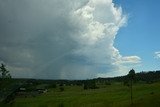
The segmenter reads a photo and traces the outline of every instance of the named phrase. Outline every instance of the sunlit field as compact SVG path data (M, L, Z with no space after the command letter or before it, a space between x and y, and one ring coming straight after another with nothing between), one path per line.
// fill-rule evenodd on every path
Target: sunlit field
M16 107L131 107L129 106L138 107L159 107L160 103L160 82L157 83L150 84L140 83L135 83L133 86L133 105L131 105L130 95L130 91L129 87L123 85L123 83L113 83L110 85L101 85L100 84L99 89L91 89L85 90L84 91L83 86L64 86L64 91L60 91L59 86L55 88L49 89L48 92L34 96L25 96L27 97L17 96L15 99L12 103L3 105L0 107L11 107L9 106Z

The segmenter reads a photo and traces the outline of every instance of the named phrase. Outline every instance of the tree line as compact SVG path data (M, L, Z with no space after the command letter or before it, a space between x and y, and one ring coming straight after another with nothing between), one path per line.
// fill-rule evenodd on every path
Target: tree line
M136 73L135 74L134 81L136 82L143 81L141 82L152 83L158 81L160 81L160 70L156 70L158 71L144 71ZM128 74L127 75L115 77L105 78L96 78L96 80L101 82L108 81L123 82L128 80L129 79Z

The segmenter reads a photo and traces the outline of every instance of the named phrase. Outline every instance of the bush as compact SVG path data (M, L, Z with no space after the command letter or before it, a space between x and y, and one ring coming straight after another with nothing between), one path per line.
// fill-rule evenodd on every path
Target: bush
M56 83L53 83L49 85L49 88L56 88L57 87Z
M84 87L85 91L87 89L97 89L99 87L96 86L96 82L93 80L87 80L86 82L85 80Z
M128 81L124 81L123 84L124 86L128 86L129 87L130 86Z
M64 105L65 104L61 103L57 106L60 107L64 107Z
M64 87L61 87L59 88L62 93L64 91Z
M111 83L110 82L106 82L105 85L111 85Z

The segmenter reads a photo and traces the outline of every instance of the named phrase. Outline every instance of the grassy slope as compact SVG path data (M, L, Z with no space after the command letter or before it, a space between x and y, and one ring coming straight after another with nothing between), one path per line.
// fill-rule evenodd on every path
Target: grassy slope
M50 92L41 95L39 96L27 98L16 98L15 103L12 105L7 105L5 106L22 107L130 107L130 91L128 87L124 86L120 83L116 83L109 86L105 86L100 88L101 89L89 90L83 90L83 87L75 86L67 86L65 87L65 91L61 92L59 92L59 88L57 86L57 89L52 89L48 91ZM153 84L135 84L133 88L133 97L134 103L133 107L159 107L160 105L160 83L155 83Z

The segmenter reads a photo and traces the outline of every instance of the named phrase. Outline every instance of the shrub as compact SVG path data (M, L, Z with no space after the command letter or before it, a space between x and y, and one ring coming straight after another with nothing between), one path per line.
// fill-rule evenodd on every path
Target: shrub
M60 107L64 107L64 105L65 104L61 103L57 106Z
M59 88L62 93L64 91L64 87L61 87Z
M85 91L87 89L97 89L99 87L96 86L96 82L93 80L87 80L86 82L85 80L84 87Z

